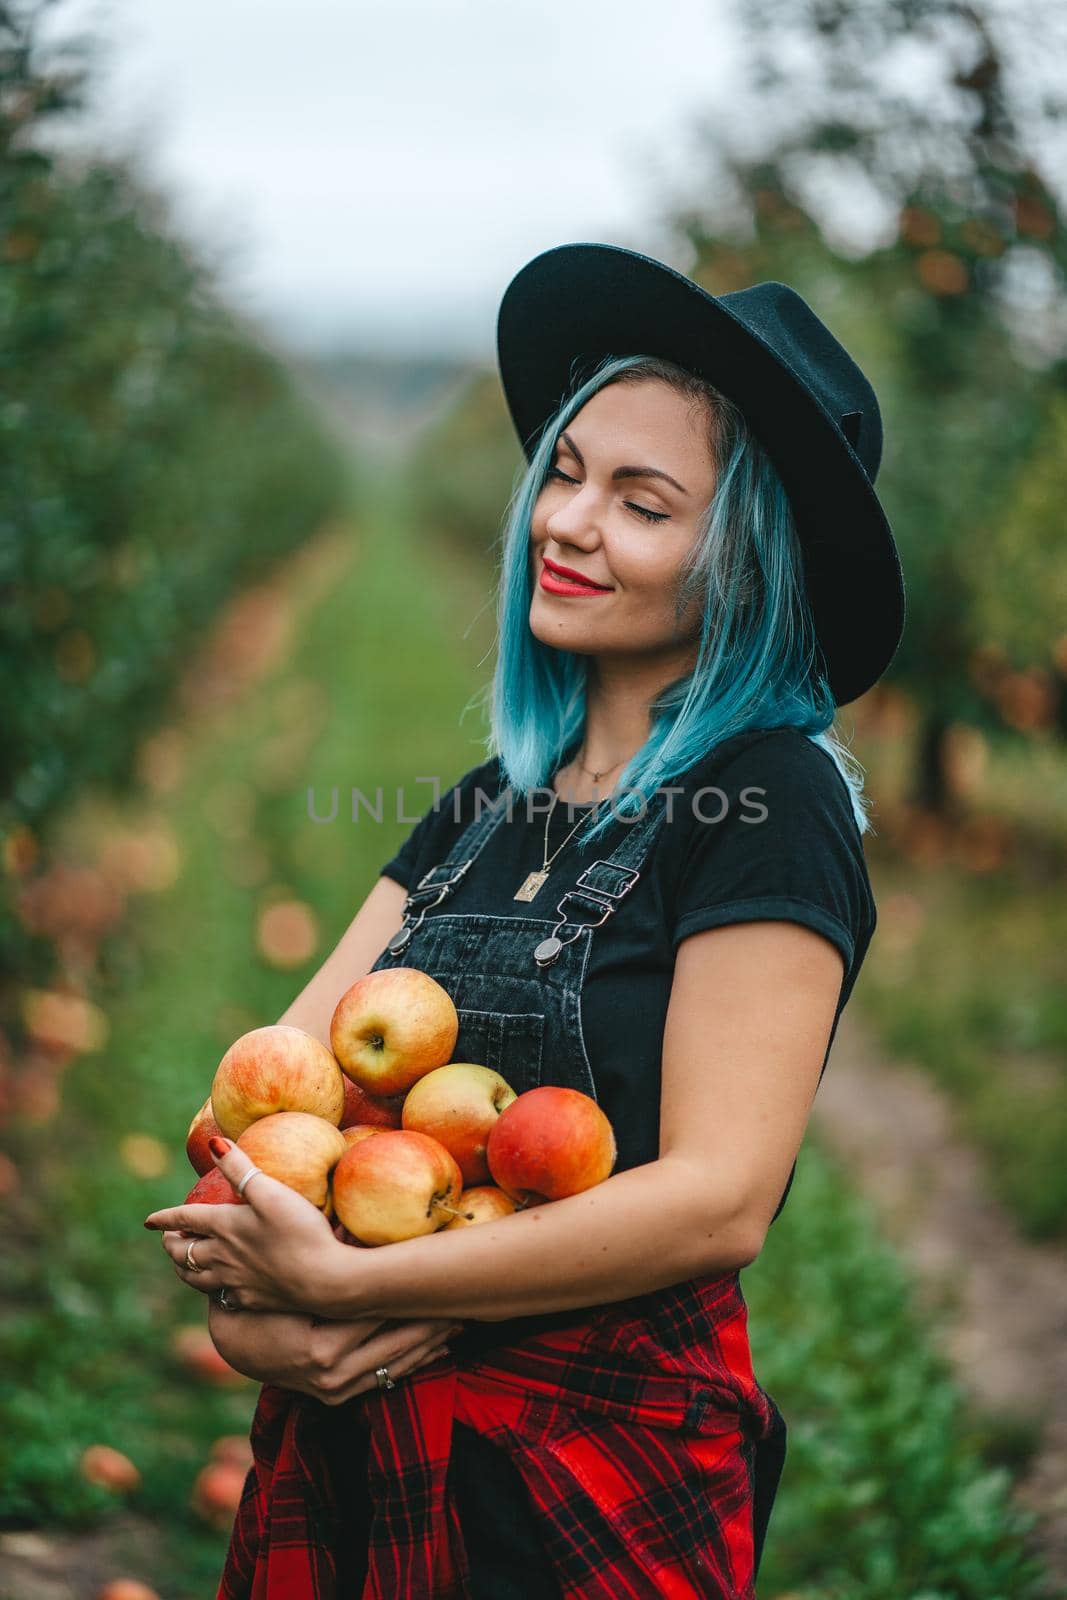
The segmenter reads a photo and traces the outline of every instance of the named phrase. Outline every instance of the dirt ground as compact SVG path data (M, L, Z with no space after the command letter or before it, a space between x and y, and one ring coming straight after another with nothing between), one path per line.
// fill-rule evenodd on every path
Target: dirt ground
M1017 1489L1017 1500L1041 1519L1034 1534L1057 1595L1067 1595L1067 1249L1021 1241L1004 1209L992 1198L982 1157L954 1132L950 1102L921 1070L902 1061L887 1061L856 1017L845 1011L813 1110L811 1128L844 1163L878 1210L886 1232L916 1272L919 1302L944 1316L945 1346L961 1384L983 1410L1009 1420L1032 1422L1041 1439L1037 1450Z
M108 1524L88 1533L51 1535L41 1531L9 1532L0 1535L0 1600L95 1600L104 1587L120 1574L135 1574L148 1569L153 1547L159 1540L151 1522L126 1512L116 1515Z

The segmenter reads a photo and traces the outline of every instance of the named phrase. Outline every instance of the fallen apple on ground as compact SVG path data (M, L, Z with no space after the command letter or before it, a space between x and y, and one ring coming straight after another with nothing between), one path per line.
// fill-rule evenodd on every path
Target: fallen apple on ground
M303 1112L317 1116L338 1127L345 1107L344 1079L338 1062L321 1041L303 1030L284 1023L254 1029L239 1037L227 1050L215 1072L211 1094L212 1112L223 1134L235 1140L259 1119L281 1111Z
M330 1027L331 1047L343 1071L372 1097L381 1098L403 1094L426 1073L448 1062L458 1038L458 1012L446 989L427 974L416 968L400 967L369 972L343 993L335 1008Z
M237 1146L265 1173L300 1193L320 1210L328 1212L330 1205L329 1176L348 1147L344 1136L338 1127L319 1116L300 1111L282 1111L260 1118L246 1129L237 1140Z
M94 1444L84 1450L80 1459L80 1470L86 1480L116 1493L128 1493L138 1488L143 1480L140 1471L127 1455L108 1445Z
M366 1245L382 1245L432 1233L443 1227L456 1212L463 1186L461 1170L451 1155L434 1139L419 1132L384 1130L349 1146L333 1171L332 1192L337 1217L349 1233Z
M94 1600L161 1600L158 1592L139 1580L125 1576L108 1581L101 1589L95 1591Z
M579 1193L605 1180L612 1173L617 1157L617 1145L610 1120L591 1097L567 1087L544 1085L524 1092L500 1115L488 1138L487 1158L492 1180L522 1207L540 1200L557 1200Z
M466 1227L514 1213L518 1209L515 1202L499 1188L492 1185L477 1185L463 1190L455 1208L460 1214L447 1222L441 1231Z
M219 1437L211 1445L209 1454L213 1461L222 1461L241 1467L246 1473L253 1463L253 1454L249 1435L242 1434L227 1434Z
M500 1115L518 1096L501 1074L485 1066L472 1063L449 1063L426 1074L409 1091L403 1103L402 1124L404 1129L424 1133L438 1140L452 1155L460 1167L465 1186L488 1183L490 1175L486 1157L487 1140Z
M242 1498L247 1474L246 1468L231 1461L212 1460L202 1468L195 1479L190 1496L191 1508L203 1519L218 1531L225 1531L230 1527Z

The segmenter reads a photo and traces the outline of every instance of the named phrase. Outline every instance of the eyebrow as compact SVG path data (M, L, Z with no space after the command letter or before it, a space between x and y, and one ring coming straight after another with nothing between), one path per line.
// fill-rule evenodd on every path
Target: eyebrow
M665 471L648 466L621 465L612 472L612 481L638 477L649 477L665 480L682 494L688 496L688 491ZM565 443L584 469L585 463L580 451L568 433L564 432L559 436Z

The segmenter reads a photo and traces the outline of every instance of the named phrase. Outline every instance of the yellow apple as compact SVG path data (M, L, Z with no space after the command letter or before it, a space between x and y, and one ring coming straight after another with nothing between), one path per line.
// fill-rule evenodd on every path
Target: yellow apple
M297 1110L317 1116L338 1127L345 1105L344 1077L335 1058L321 1041L303 1030L287 1024L275 1024L248 1031L233 1043L222 1058L212 1083L211 1104L213 1115L222 1133L237 1140L253 1122L272 1113Z
M382 1130L348 1147L333 1172L332 1193L337 1217L351 1235L366 1245L381 1245L432 1233L447 1223L454 1214L463 1187L460 1169L447 1150L429 1135L401 1130Z
M458 1012L446 989L427 974L416 968L400 967L373 971L355 982L339 999L330 1024L331 1049L344 1072L369 1095L379 1099L404 1093L425 1074L449 1061L458 1037Z
M513 1200L500 1189L492 1185L479 1185L464 1189L455 1207L460 1214L446 1223L443 1231L471 1226L481 1222L490 1221L515 1212L518 1208Z
M487 1140L500 1115L516 1098L516 1093L501 1075L492 1069L475 1063L450 1063L428 1072L409 1091L402 1106L402 1125L404 1129L425 1133L437 1139L452 1155L459 1165L466 1187L488 1183L490 1175L486 1159Z
M299 1111L285 1111L262 1117L248 1127L236 1143L262 1171L300 1193L319 1209L327 1212L329 1208L329 1176L347 1148L344 1136L336 1126L320 1117Z

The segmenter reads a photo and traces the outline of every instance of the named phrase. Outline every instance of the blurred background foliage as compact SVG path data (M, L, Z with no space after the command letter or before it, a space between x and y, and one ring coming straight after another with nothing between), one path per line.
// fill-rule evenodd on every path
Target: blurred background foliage
M333 946L406 829L312 828L303 809L308 786L410 786L413 771L454 778L482 758L481 733L458 716L490 672L496 545L521 460L495 372L337 354L310 373L239 318L168 220L166 201L123 164L57 155L44 136L53 120L77 121L86 69L56 65L34 42L35 6L0 6L0 709L0 820L5 896L0 912L0 1187L11 1298L0 1324L0 1528L77 1534L84 1594L127 1539L129 1563L177 1598L209 1592L229 1524L253 1390L216 1359L187 1294L144 1247L140 1216L186 1192L183 1137L223 1050L239 1032L280 1015ZM880 398L887 439L878 487L899 540L909 595L906 640L882 684L841 715L877 802L869 853L880 927L854 999L885 1050L918 1062L945 1093L1021 1235L1061 1245L1067 1237L1067 996L1062 876L1067 857L1067 569L1058 492L1065 479L1064 219L1028 137L1035 113L1055 121L1063 107L1022 101L1005 68L990 5L755 0L744 11L751 77L769 114L737 128L727 106L708 113L688 193L665 210L686 270L715 294L776 277L802 292L864 365ZM793 1452L766 1567L766 1594L883 1600L1044 1595L1013 1490L1039 1443L1037 1422L965 1408L851 1184L810 1146L783 1218L746 1280L758 1373L791 1418ZM875 195L888 222L864 248L837 232L822 198L835 184ZM944 78L925 100L896 93L884 63L918 39L940 43ZM402 447L376 466L352 418L388 399L385 428ZM405 816L420 815L428 796L408 789Z
M40 831L89 784L128 782L138 741L153 725L186 655L230 594L264 575L342 502L344 463L300 398L286 366L214 295L208 274L168 231L163 203L121 167L60 165L36 138L45 122L77 109L85 87L81 72L42 70L31 47L31 30L0 8L0 446L0 629L9 670L0 684L0 826ZM4 966L24 957L18 930L8 919L2 928Z

